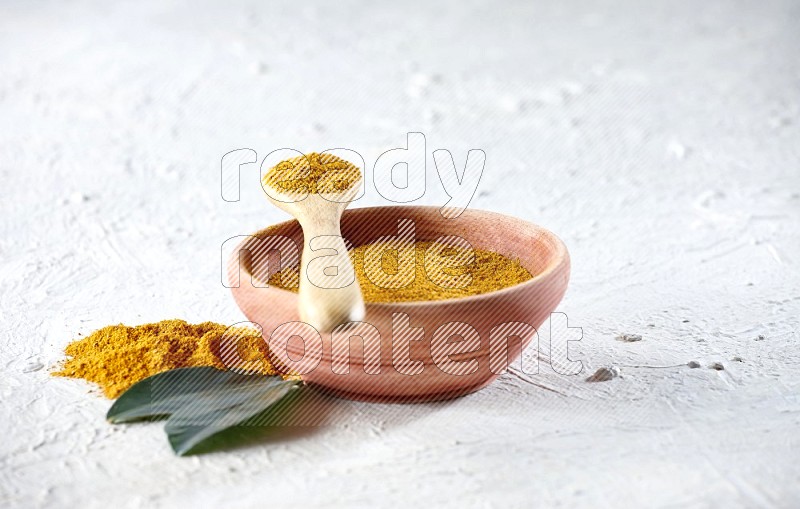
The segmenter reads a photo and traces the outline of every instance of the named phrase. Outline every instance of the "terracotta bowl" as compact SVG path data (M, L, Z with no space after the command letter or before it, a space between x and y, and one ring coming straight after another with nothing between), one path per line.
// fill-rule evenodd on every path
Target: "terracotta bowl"
M366 325L343 326L340 330L319 335L306 324L298 323L297 294L266 284L269 276L284 267L297 264L303 244L303 234L297 221L287 221L253 234L235 248L228 267L229 283L237 303L249 320L260 325L276 365L301 373L306 382L345 398L378 401L420 401L452 398L478 390L495 380L509 364L516 360L534 336L534 332L557 306L567 288L570 266L567 248L552 232L520 219L486 211L468 210L454 220L443 217L437 207L392 206L346 210L342 218L342 236L354 246L370 243L382 237L398 235L398 220L413 220L416 241L435 240L443 235L458 236L467 240L474 248L491 250L519 260L534 276L530 281L497 291L466 298L405 303L366 303Z

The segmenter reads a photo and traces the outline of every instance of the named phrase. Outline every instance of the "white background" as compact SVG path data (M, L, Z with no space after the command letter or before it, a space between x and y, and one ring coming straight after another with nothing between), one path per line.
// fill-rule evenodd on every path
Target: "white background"
M534 507L796 507L800 502L800 355L798 351L800 216L800 5L786 1L461 2L434 6L425 2L265 4L261 2L130 2L117 5L79 0L68 3L5 1L0 9L0 504L7 507L385 507ZM220 156L246 146L263 157L276 147L309 150L344 147L359 151L367 160L368 194L353 206L384 203L370 185L372 163L382 151L403 146L407 131L425 132L429 152L446 147L462 167L468 149L479 148L487 153L486 171L473 206L510 214L547 226L563 238L571 251L574 275L560 309L585 335L570 353L585 362L583 375L563 378L545 367L534 380L559 394L507 374L479 393L446 404L407 406L331 403L329 425L290 430L229 451L188 458L174 457L159 424L113 427L103 420L110 403L85 382L48 376L68 341L111 323L135 324L175 317L231 323L244 319L220 281L220 246L227 237L251 232L287 217L259 195L257 169L242 172L242 201L228 204L220 198ZM594 385L583 381L595 368L620 365L624 377ZM445 203L432 171L423 204ZM622 332L643 334L638 344L614 340ZM706 367L722 361L723 372Z

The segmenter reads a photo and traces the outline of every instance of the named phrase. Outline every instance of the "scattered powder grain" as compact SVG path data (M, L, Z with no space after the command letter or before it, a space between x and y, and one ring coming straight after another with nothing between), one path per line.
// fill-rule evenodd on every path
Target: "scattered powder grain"
M593 374L586 379L587 382L602 382L609 381L620 376L621 376L621 370L615 366L609 367L601 367Z
M257 330L240 328L229 330L227 326L210 322L194 325L176 319L131 327L119 324L105 327L84 338L74 341L66 347L65 352L69 357L58 372L52 375L84 379L98 384L107 397L116 398L133 384L149 376L175 368L198 366L209 366L225 369L234 364L269 375L278 374L268 360L267 345ZM236 345L236 349L220 347ZM238 362L227 360L235 356ZM223 350L227 354L223 363Z
M420 241L415 243L415 268L412 281L406 286L399 288L388 288L384 285L376 284L367 274L364 264L364 256L369 247L387 248L381 261L383 274L397 274L399 269L399 253L389 243L377 243L360 246L350 251L350 256L365 301L376 303L428 301L467 297L494 291L522 283L532 278L532 274L516 260L494 252L474 249L474 261L461 267L442 269L452 276L467 274L471 275L471 281L465 286L454 288L442 287L426 271L425 258L430 248L434 246L434 242ZM297 267L288 267L270 276L269 284L296 292L298 288L299 278ZM449 256L451 247L447 246L440 250L442 256Z
M361 177L361 173L358 167L349 162L330 154L310 153L304 156L300 156L281 162L266 172L263 180L264 184L283 192L292 193L328 193L344 191L351 188Z

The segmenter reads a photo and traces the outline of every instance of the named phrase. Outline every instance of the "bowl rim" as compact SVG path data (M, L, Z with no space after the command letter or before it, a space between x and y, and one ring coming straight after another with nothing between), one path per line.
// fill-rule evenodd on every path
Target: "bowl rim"
M563 241L553 232L539 225L514 216L487 210L470 208L464 211L511 219L541 232L551 240L554 248L552 261L542 271L535 275L529 280L493 291L470 296L433 300L426 300L399 302L373 302L365 301L365 306L377 309L390 309L405 308L410 309L414 307L459 303L464 304L492 298L519 290L524 287L537 285L559 269L570 263L569 253ZM396 210L411 209L418 211L439 213L441 207L425 205L390 205L386 206L357 207L345 209L344 214L355 212L364 213L381 209L391 208ZM265 227L249 235L256 236L292 223L299 223L295 218L290 219ZM298 293L270 285L269 289L282 292L297 297ZM249 267L241 266L249 276L254 277ZM245 240L237 246L236 253L249 240Z

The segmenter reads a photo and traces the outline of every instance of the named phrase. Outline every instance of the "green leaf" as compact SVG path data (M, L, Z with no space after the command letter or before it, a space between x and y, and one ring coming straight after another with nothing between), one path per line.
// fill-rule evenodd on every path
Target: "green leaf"
M205 440L228 428L235 426L267 410L299 386L301 382L284 380L277 376L245 375L209 367L176 369L152 376L139 382L126 391L112 406L106 418L113 424L168 417L165 427L172 448L179 455L186 454Z
M209 385L209 378L216 379L217 373L229 373L212 367L195 367L174 369L143 379L132 386L118 398L107 413L107 420L112 423L123 423L162 418L166 418L193 398L194 392L200 392Z

